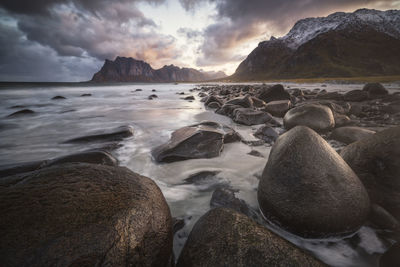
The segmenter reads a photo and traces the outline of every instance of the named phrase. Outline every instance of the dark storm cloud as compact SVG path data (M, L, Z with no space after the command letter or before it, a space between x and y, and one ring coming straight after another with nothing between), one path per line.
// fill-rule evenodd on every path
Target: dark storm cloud
M390 8L391 4L395 2L394 0L379 1L369 0L251 0L180 0L182 6L188 10L195 9L197 5L207 1L215 4L217 9L217 23L209 26L205 31L204 44L200 47L204 57L198 59L199 64L204 65L208 61L213 64L222 63L231 58L238 46L248 41L269 33L285 34L296 21L302 18L314 16L324 16L332 12L341 11L363 7L370 4L375 4L381 8Z

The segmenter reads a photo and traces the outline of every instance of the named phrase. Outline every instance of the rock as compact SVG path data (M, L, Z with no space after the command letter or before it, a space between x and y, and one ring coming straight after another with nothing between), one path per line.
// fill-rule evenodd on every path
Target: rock
M188 178L184 179L184 183L182 184L192 184L196 186L197 186L198 190L202 192L206 192L211 191L218 187L222 185L227 185L228 183L227 181L217 176L220 172L218 171L201 171L203 172L196 173L189 176Z
M291 106L291 101L289 100L281 100L277 101L272 101L266 104L265 109L268 112L272 115L278 117L283 117L290 108Z
M207 107L213 109L219 109L221 107L219 103L217 102L212 102L208 104Z
M248 108L239 108L234 110L234 116L233 120L237 123L247 125L256 125L265 123L273 120L272 116L269 113L257 110L255 110Z
M79 143L98 142L120 141L125 138L133 136L134 132L133 127L129 126L122 126L117 128L116 128L108 132L90 135L74 138L66 141L63 143Z
M258 138L263 140L268 143L274 143L279 136L279 135L272 127L268 126L261 126L254 134L254 136Z
M152 100L153 98L157 98L159 97L155 94L153 94L147 97L149 98L147 99Z
M381 206L389 212L398 220L400 220L400 182L399 178L400 170L400 127L398 126L377 133L347 146L341 150L341 155L358 176L366 187L372 202Z
M368 100L368 93L367 91L359 90L353 90L344 94L344 101L355 102L359 102Z
M387 95L388 93L387 89L381 84L379 83L368 83L363 87L363 91L367 91L370 97L374 97Z
M400 265L400 244L399 242L395 244L380 257L379 263L379 267L395 267Z
M389 114L393 114L400 113L400 101L396 101L398 102L393 102L388 104L381 107L379 108L384 112Z
M354 172L327 142L315 132L309 128L302 126L297 126L279 137L273 146L258 187L258 199L261 210L266 217L292 232L304 237L320 237L330 235L339 235L355 231L364 223L369 213L370 208L368 195L363 185Z
M264 227L258 224L242 214L230 209L222 208L216 208L209 211L198 220L194 226L182 251L177 263L177 267L214 266L318 266L323 266L325 265Z
M321 93L317 94L316 98L319 99L335 100L342 101L343 99L343 95L338 92L328 92L324 93Z
M152 89L152 92L156 92L156 89Z
M284 90L284 88L281 84L277 84L275 85L267 88L263 88L258 96L258 98L266 102L267 103L272 101L283 100L290 100L290 94Z
M81 97L88 97L93 95L89 93L84 93L86 94L81 94Z
M194 96L188 96L183 99L185 100L195 100Z
M371 136L375 134L375 132L370 130L359 127L355 127L349 126L348 127L344 127L336 128L336 129L332 131L332 133L330 137L335 140L339 141L346 144L349 144L360 140Z
M10 176L0 180L0 209L2 216L0 223L0 255L3 266L97 266L101 265L114 266L167 266L172 253L172 228L169 208L158 186L150 179L132 172L126 168L77 163L69 163L46 168L23 175Z
M336 114L334 114L335 126L337 127L341 127L347 125L349 125L351 123L351 119L346 115Z
M251 99L253 102L253 106L256 108L261 108L265 107L266 103L262 100L256 97L251 97Z
M283 121L285 129L290 129L296 126L301 125L306 126L318 132L326 131L332 129L335 125L334 117L331 109L327 107L322 105L310 104L305 105L296 107L289 110L284 117Z
M218 102L221 106L223 105L223 101L217 97L212 95L208 97L207 97L205 101L205 106L209 106L207 105L210 104L212 102Z
M22 109L24 110L20 110L9 115L6 117L16 117L24 115L31 115L35 113L35 112L29 109Z
M96 164L112 166L117 166L118 160L108 153L103 151L88 151L86 152L82 152L52 159L40 161L31 162L19 164L15 164L3 166L0 170L0 178L21 173L33 171L43 168L59 164L76 162Z
M211 158L219 156L223 148L223 143L234 141L237 135L231 128L221 124L213 122L202 122L202 123L181 128L172 133L170 141L162 145L157 147L152 150L152 155L155 161L160 162L171 162L189 159L206 158Z
M400 222L394 218L391 214L382 207L378 205L374 204L371 207L370 220L377 226L381 229L386 230L399 230L400 228Z
M67 99L63 96L55 96L51 99L54 100L62 100Z
M232 118L233 118L233 114L234 110L239 109L237 108L242 108L242 107L238 105L224 104L221 108L216 111L216 113L221 115L228 116Z
M254 104L252 98L249 96L245 96L247 97L239 98L235 98L226 102L226 104L237 105L238 105L245 108L253 108Z
M252 156L264 158L264 157L259 151L255 150L252 150L248 153L247 154Z
M137 92L142 91L144 90L140 89L136 89L135 91Z

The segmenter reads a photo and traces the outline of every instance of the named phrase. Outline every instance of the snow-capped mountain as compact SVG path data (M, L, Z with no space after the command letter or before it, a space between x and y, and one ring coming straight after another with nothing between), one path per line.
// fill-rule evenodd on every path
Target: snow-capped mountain
M299 20L289 32L288 34L280 38L287 46L293 49L297 49L301 45L317 36L318 35L333 30L345 29L351 26L361 29L366 26L371 27L377 31L387 34L400 40L400 10L393 10L383 11L367 9L360 9L352 13L348 13L340 12L334 13L326 17L310 18Z
M325 17L300 19L285 36L278 38L271 37L269 41L261 42L238 67L235 73L231 78L235 80L281 78L316 77L340 77L386 75L400 75L400 23L400 10L393 10L383 11L368 9L360 9L352 13L337 12Z

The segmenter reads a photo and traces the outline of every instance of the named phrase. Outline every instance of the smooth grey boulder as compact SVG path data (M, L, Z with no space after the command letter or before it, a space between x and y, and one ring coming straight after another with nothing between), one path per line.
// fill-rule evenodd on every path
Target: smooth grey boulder
M170 140L166 143L157 147L152 150L152 155L155 161L160 162L171 162L190 159L205 158L211 158L219 156L223 148L223 144L240 140L239 136L231 127L214 122L207 121L201 123L181 128L173 132Z
M228 101L224 104L238 105L245 108L253 108L254 105L253 100L250 96L246 96L242 98L235 98Z
M355 173L327 142L309 127L297 126L279 137L273 146L267 163L264 169L258 188L258 200L260 208L265 216L290 231L304 237L319 237L333 235L339 235L355 231L364 223L369 213L370 205L367 191Z
M283 100L290 100L290 94L286 91L284 89L283 85L279 84L277 84L270 87L262 88L258 96L257 97L267 103L272 101Z
M132 126L121 126L119 127L105 132L99 133L97 133L85 136L70 139L64 142L65 143L81 143L100 142L120 141L122 140L129 137L133 136L134 132L134 130Z
M265 109L268 112L272 115L278 117L283 117L290 108L291 106L291 101L289 100L280 100L276 101L272 101L266 104Z
M369 97L373 97L384 96L388 94L388 92L387 90L382 84L378 83L369 83L365 84L362 90L365 91L367 91L369 95Z
M367 91L359 90L353 90L344 94L344 101L355 102L359 102L368 100L368 93Z
M226 116L233 118L233 114L234 110L239 109L237 108L242 108L242 106L229 104L224 104L222 107L215 111L217 112L215 113Z
M326 266L318 260L272 232L266 228L258 224L242 214L231 209L221 208L216 208L209 211L196 222L181 253L177 263L177 267L212 266L241 266L243 267L252 266Z
M353 126L346 126L348 127L343 127L337 128L333 130L330 137L335 140L339 141L346 144L349 144L360 140L371 136L376 133L375 132L375 131L370 130L359 127Z
M263 124L271 121L274 120L270 114L266 112L249 108L239 108L234 110L234 116L233 120L237 123L246 125L251 126L249 125L254 125Z
M0 255L2 266L166 266L170 263L172 248L172 226L169 208L158 186L150 179L132 172L128 168L79 163L68 163L54 166L28 173L0 179L0 209L2 216L0 223Z
M259 128L254 134L254 136L258 138L263 140L268 143L274 143L279 136L279 134L271 127L266 125Z
M343 158L359 177L367 189L372 202L381 206L389 212L398 220L400 220L400 131L400 126L390 128L351 144L343 148L340 153Z
M299 125L306 126L318 132L326 131L331 129L335 127L335 122L334 117L332 111L329 107L321 105L313 104L307 104L305 105L299 106L291 109L286 113L283 120L284 126L286 129L290 129L294 127Z

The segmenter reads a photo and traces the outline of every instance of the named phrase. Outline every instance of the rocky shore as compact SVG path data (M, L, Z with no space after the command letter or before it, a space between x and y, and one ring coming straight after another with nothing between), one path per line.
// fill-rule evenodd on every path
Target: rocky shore
M134 127L125 126L106 132L95 132L86 136L71 137L64 143L98 144L98 148L58 158L10 166L0 170L0 209L2 213L0 251L1 265L8 266L210 266L325 266L324 262L311 252L286 240L272 230L277 227L303 239L325 239L357 236L360 227L367 226L375 230L390 248L382 255L376 255L376 266L395 266L399 263L400 217L400 94L390 94L381 84L366 84L363 89L346 92L328 92L323 89L307 90L278 85L208 85L192 89L191 93L200 97L206 108L231 119L237 124L251 127L256 141L248 140L233 128L218 122L206 121L176 129L168 142L154 147L150 153L157 165L187 160L219 157L227 144L240 142L249 147L272 146L256 192L259 209L255 209L236 196L236 190L218 178L218 172L212 171L198 173L185 179L181 184L196 184L206 191L213 191L209 210L195 224L180 255L173 254L173 237L186 223L180 218L173 218L167 203L158 185L151 179L119 166L112 152L124 138L135 138ZM252 149L252 154L263 159L263 155Z

